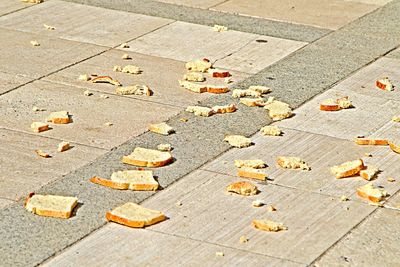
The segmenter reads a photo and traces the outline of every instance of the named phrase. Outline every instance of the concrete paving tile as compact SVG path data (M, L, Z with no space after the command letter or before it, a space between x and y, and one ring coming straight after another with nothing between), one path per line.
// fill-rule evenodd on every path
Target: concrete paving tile
M43 185L60 178L67 173L88 163L106 152L105 150L70 143L73 147L69 150L61 153L57 152L57 146L62 140L53 139L2 129L0 129L0 141L2 145L0 149L0 163L2 170L0 174L0 197L17 200L27 194L36 190ZM42 158L36 155L35 150L40 149L52 155L52 158Z
M84 89L49 82L37 81L0 97L1 112L5 115L0 118L0 126L21 131L31 132L30 125L33 121L44 121L50 112L66 110L72 115L73 123L61 125L51 125L53 129L40 133L40 135L69 140L87 145L110 149L146 131L149 123L162 122L179 112L178 108L171 107L154 103L110 95L107 99L102 98L97 94L89 97L83 95ZM31 111L33 106L46 109L46 111L38 112ZM106 122L112 122L113 126L105 126ZM33 100L31 94L36 95Z
M209 242L225 246L299 262L307 264L311 262L376 208L356 202L341 202L325 196L263 183L257 183L258 188L261 192L257 196L245 197L224 193L227 184L240 180L234 177L198 170L187 176L164 191L145 201L142 205L153 207L163 211L170 219L162 223L152 226L151 230L192 239ZM256 219L269 219L281 222L287 226L289 230L278 233L269 233L254 229L251 225L251 220ZM256 199L261 199L268 203L276 206L277 211L272 213L267 212L265 207L257 208L252 207L251 202ZM246 243L240 243L239 238L244 235L250 240ZM182 206L175 206L178 201L182 202ZM336 231L331 231L334 226Z
M154 92L153 96L126 96L129 97L147 100L166 104L186 106L209 97L211 95L206 93L201 94L193 93L179 86L178 80L183 78L186 71L184 62L134 53L132 52L128 53L132 58L132 60L124 60L120 57L127 52L116 50L111 50L102 54L63 70L45 78L47 80L104 92L115 94L115 87L106 84L102 84L80 81L76 78L81 74L90 74L95 73L99 75L109 75L119 81L124 85L143 84L147 84ZM129 64L138 66L144 71L139 75L135 75L118 72L113 72L113 66L118 65L123 66ZM205 83L209 84L226 85L223 79L217 78L213 78L208 74L204 74L207 79ZM232 80L238 82L249 76L248 74L232 71ZM234 86L233 82L230 86Z
M198 266L199 263L204 266L241 266L244 264L254 266L283 266L301 266L303 265L291 262L220 246L155 232L150 230L132 229L115 224L109 224L71 247L61 254L43 264L42 266L111 266L117 263L120 266L153 266L155 263L159 266ZM225 257L219 257L214 254L218 251L224 251ZM109 244L115 244L110 247Z
M289 0L280 1L266 0L254 0L250 1L244 0L230 0L214 7L213 9L228 12L260 17L270 19L315 26L332 29L337 29L358 18L378 8L379 5L337 0L325 0L321 1L315 0L303 0L294 2Z
M1 37L0 42L2 48L0 51L0 64L2 67L1 71L11 74L18 74L28 76L33 78L37 78L64 67L106 50L106 48L92 45L51 38L40 35L0 28L0 33ZM32 46L30 42L33 40L39 41L40 46Z
M393 51L386 55L386 57L388 57L400 59L400 49L397 49Z
M11 204L15 202L7 199L0 198L0 209L10 204Z
M2 94L19 86L33 80L34 79L26 77L16 74L10 74L2 72L0 72L0 94Z
M88 43L106 46L114 46L139 36L172 22L172 20L147 16L125 12L65 2L56 0L44 3L0 18L0 26L12 29L71 40ZM52 31L46 29L43 24L54 26L56 29Z
M393 0L344 0L342 1L350 2L354 2L368 4L378 5L382 6L392 1Z
M202 1L196 0L157 0L155 1L161 2L179 5L188 6L197 8L201 8L206 9L224 2L225 0L200 0Z
M14 1L4 0L0 0L0 16L28 7L33 5L32 4L24 3L20 1Z

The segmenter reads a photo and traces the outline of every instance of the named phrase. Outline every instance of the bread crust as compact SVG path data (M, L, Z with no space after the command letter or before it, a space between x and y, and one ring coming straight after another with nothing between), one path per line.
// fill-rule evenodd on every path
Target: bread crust
M223 78L230 77L231 75L229 71L213 71L212 73L212 77L217 78Z
M338 105L340 104L320 104L320 110L325 111L338 111L342 108Z
M121 83L118 81L113 79L112 77L108 76L98 76L90 80L94 83L109 83L113 85L120 86L121 86Z
M263 173L253 172L248 171L242 168L237 168L237 176L245 178L255 179L265 181L267 176L267 175Z
M362 198L369 200L376 203L381 201L384 198L379 198L372 196L371 196L367 194L362 190L359 188L357 188L357 195Z
M166 165L172 162L173 161L173 157L172 156L169 158L165 160L159 161L145 161L134 159L131 158L127 156L123 156L122 161L123 163L140 167L161 167Z
M98 177L94 176L89 180L93 183L108 187L113 189L122 190L127 190L129 187L129 183L119 183L111 180Z
M163 214L159 214L161 215L155 218L154 218L148 222L142 221L135 221L126 219L116 215L113 215L112 212L108 211L106 214L106 218L108 221L112 221L117 223L120 224L125 225L129 227L136 228L144 228L145 226L149 226L165 220L166 218L167 217Z
M207 86L207 92L210 93L216 94L220 94L224 93L229 92L229 88L227 87L219 87Z
M356 144L361 145L378 145L387 146L389 144L387 139L379 139L361 138L356 138L355 141Z
M389 146L393 152L400 154L400 146L395 144L391 142L388 142Z
M52 123L57 124L67 124L71 122L71 118L67 117L69 118L52 118L51 121Z

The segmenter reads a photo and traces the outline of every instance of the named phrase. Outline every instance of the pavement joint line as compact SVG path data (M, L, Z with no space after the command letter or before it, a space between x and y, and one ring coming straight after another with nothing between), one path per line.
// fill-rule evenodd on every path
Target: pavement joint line
M0 17L9 15L13 13L14 13L27 9L36 5L37 4L26 4L27 6L14 10L4 14L0 15ZM49 1L51 0L47 0Z
M225 3L231 0L224 0L224 1L213 5L207 8L208 10L212 9L217 6Z

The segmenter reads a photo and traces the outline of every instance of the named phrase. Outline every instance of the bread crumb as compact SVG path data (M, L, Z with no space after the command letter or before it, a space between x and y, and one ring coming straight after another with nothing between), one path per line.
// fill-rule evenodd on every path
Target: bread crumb
M267 210L268 212L272 212L277 210L275 206L271 205L269 205L268 207L267 205Z
M122 70L123 73L136 74L140 74L142 72L140 68L136 66L132 65L127 65L123 67Z
M183 203L179 201L174 204L178 207L183 205Z
M32 44L30 45L35 46L40 46L40 44L35 40L33 40L29 42Z
M114 124L110 122L107 122L103 124L106 126L112 126Z
M228 84L232 83L233 81L234 80L230 77L226 77L224 80L225 83Z
M122 66L116 65L113 67L113 71L116 72L122 72Z
M365 153L364 156L368 157L372 157L372 154L370 153Z
M173 148L172 147L170 144L159 144L157 147L158 150L163 151L172 151Z
M245 236L241 236L239 240L241 244L242 243L246 243L250 240Z
M288 228L281 223L273 222L275 221L265 220L253 220L252 225L257 229L258 229L271 232L277 232L283 230L287 230Z
M83 81L88 81L92 79L86 74L81 74L83 75L79 75L78 80Z
M255 207L260 207L264 205L264 202L261 200L255 200L252 202L252 206Z
M82 93L86 96L90 96L94 94L88 90L87 90Z
M132 59L129 54L123 54L121 58L125 60L128 60Z
M261 134L265 135L274 136L280 136L282 135L282 131L276 126L272 126L268 125L269 126L265 126L260 129Z
M391 182L395 182L396 180L392 177L390 177L386 179L388 180L386 181Z
M58 146L57 151L59 152L63 152L71 148L70 143L68 142L62 141L64 142L59 143Z
M43 24L44 27L48 30L55 30L55 27L54 26L46 25L48 24Z
M32 111L36 111L34 112L41 111L45 111L46 109L36 107L38 106L33 106L32 109Z
M39 156L45 158L49 158L51 157L48 153L41 150L35 150L35 153Z
M214 25L213 28L214 31L217 32L224 32L228 30L229 29L225 26L219 25Z
M49 125L45 123L41 122L34 122L31 124L31 128L33 131L34 132L38 133L49 130Z
M290 169L298 169L310 171L311 169L311 167L301 159L297 157L278 157L277 162L280 167Z
M340 197L340 201L345 202L345 201L349 201L349 198L347 196L343 195Z
M216 252L216 256L220 256L223 257L224 255L224 253L222 252Z
M105 99L109 98L109 96L102 94L98 97Z
M187 122L190 120L186 118L180 118L179 121L183 122Z
M126 43L122 43L120 46L120 48L129 48L130 46Z
M392 119L393 122L400 122L400 115L398 116L394 116Z

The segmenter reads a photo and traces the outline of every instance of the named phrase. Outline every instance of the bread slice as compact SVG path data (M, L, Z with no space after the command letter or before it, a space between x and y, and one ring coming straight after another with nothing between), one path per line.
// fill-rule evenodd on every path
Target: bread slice
M369 183L361 187L357 188L357 195L361 197L362 198L369 200L373 202L379 202L383 200L388 196L388 194L383 188L375 187L373 183Z
M267 174L265 173L261 170L253 168L247 167L239 167L241 168L237 168L237 176L245 178L249 178L254 179L265 181L267 178Z
M140 74L142 72L140 68L136 66L132 65L127 65L123 67L121 71L124 73L135 74Z
M234 91L233 89L232 96L234 98L239 98L248 96L253 97L260 98L262 94L259 92L254 90L244 89L235 89Z
M392 151L396 153L400 154L400 145L397 145L391 142L389 142L389 145Z
M208 73L210 73L212 77L217 78L223 78L230 77L231 75L229 71L227 71L219 69L210 69L209 68Z
M55 124L67 124L73 121L71 119L69 113L70 112L64 111L59 111L57 112L53 112L48 116L46 120Z
M142 95L151 96L153 93L151 89L148 86L144 85L135 85L131 86L125 86L117 87L116 90L116 94L121 95Z
M256 220L256 219L252 221L252 225L257 229L258 229L270 232L276 232L284 230L285 230L289 229L281 223L273 222L275 221L265 220Z
M164 135L168 135L173 133L176 131L173 128L166 123L164 122L156 124L150 124L149 129L152 132Z
M71 148L70 143L68 142L62 141L64 142L59 143L57 149L58 152L63 152Z
M212 67L212 65L208 60L204 60L205 59L201 60L197 60L188 62L185 64L186 69L189 70L196 72L205 72Z
M130 184L125 182L116 182L111 180L98 177L94 176L89 180L93 183L97 184L114 189L121 190L125 190L129 189Z
M325 111L337 111L341 109L341 108L336 100L332 99L327 99L323 101L322 101L320 105L320 110Z
M380 89L388 91L393 91L394 89L394 87L390 80L389 81L388 77L385 77L376 81L376 86Z
M170 152L164 152L156 150L149 149L138 147L136 147L133 152L129 155L122 158L122 162L128 164L143 167L159 167L164 166L172 162L173 158Z
M166 216L162 212L145 208L139 205L134 203L128 202L123 205L116 208L106 213L106 218L108 221L112 221L117 223L131 227L137 228L141 228L152 225L165 220Z
M224 141L227 141L230 145L235 147L240 148L248 147L252 145L251 139L245 137L240 135L227 135L224 139Z
M207 92L207 86L205 85L196 84L192 82L186 81L181 81L180 79L179 83L181 87L183 87L188 90L197 93L202 93Z
M235 160L234 162L235 166L239 168L244 167L254 168L256 169L263 168L267 167L267 165L264 161L256 159L257 160Z
M271 89L269 87L256 85L254 86L249 86L248 90L250 90L258 92L262 94L266 94L271 92Z
M264 108L269 111L269 115L272 119L274 121L282 120L288 118L292 116L293 114L291 107L286 103L280 101L274 100L273 101L265 105Z
M311 169L304 161L297 157L284 157L280 156L282 157L278 157L277 162L278 165L283 168L292 169L311 170Z
M276 126L273 126L269 125L261 128L260 131L262 135L276 136L280 136L282 135L282 131Z
M212 107L213 112L216 113L231 113L236 111L237 109L235 105L233 104L228 104L230 105L220 106L216 106Z
M121 86L121 83L118 81L109 76L98 76L90 80L94 83L107 83L117 86Z
M255 195L258 193L258 190L256 186L251 183L241 181L243 182L239 182L233 183L227 186L226 190L229 192L235 193L237 194L246 196Z
M335 175L337 179L354 176L358 174L361 170L365 168L363 161L360 159L352 161L349 161L337 166L330 167L331 173Z
M126 170L122 171L118 171L111 174L111 180L118 183L129 183L129 189L139 191L153 191L158 190L159 186L158 182L154 179L152 171L146 170Z
M45 123L41 122L33 122L31 125L31 130L32 128L33 132L36 132L37 133L49 130L49 125Z
M38 195L32 194L27 197L25 204L25 208L29 211L35 214L42 216L62 218L69 218L73 210L77 204L78 199L75 197L69 197L50 195Z
M367 166L367 168L360 171L360 176L364 179L369 181L374 179L378 173L379 171L379 169L373 166Z
M183 80L194 82L201 82L205 81L205 77L200 73L196 72L189 72L184 75Z
M384 139L365 138L358 137L355 139L355 143L359 145L378 145L387 146L388 144L388 140Z
M244 98L240 98L240 103L241 103L249 107L262 107L266 105L266 99L264 98L248 98L242 97Z
M223 86L213 85L207 85L207 91L208 93L219 94L225 93L230 91L230 90L227 86L221 85Z
M188 112L194 113L194 115L199 116L208 117L214 114L214 113L213 109L207 107L197 106L188 106L186 109L187 113Z

